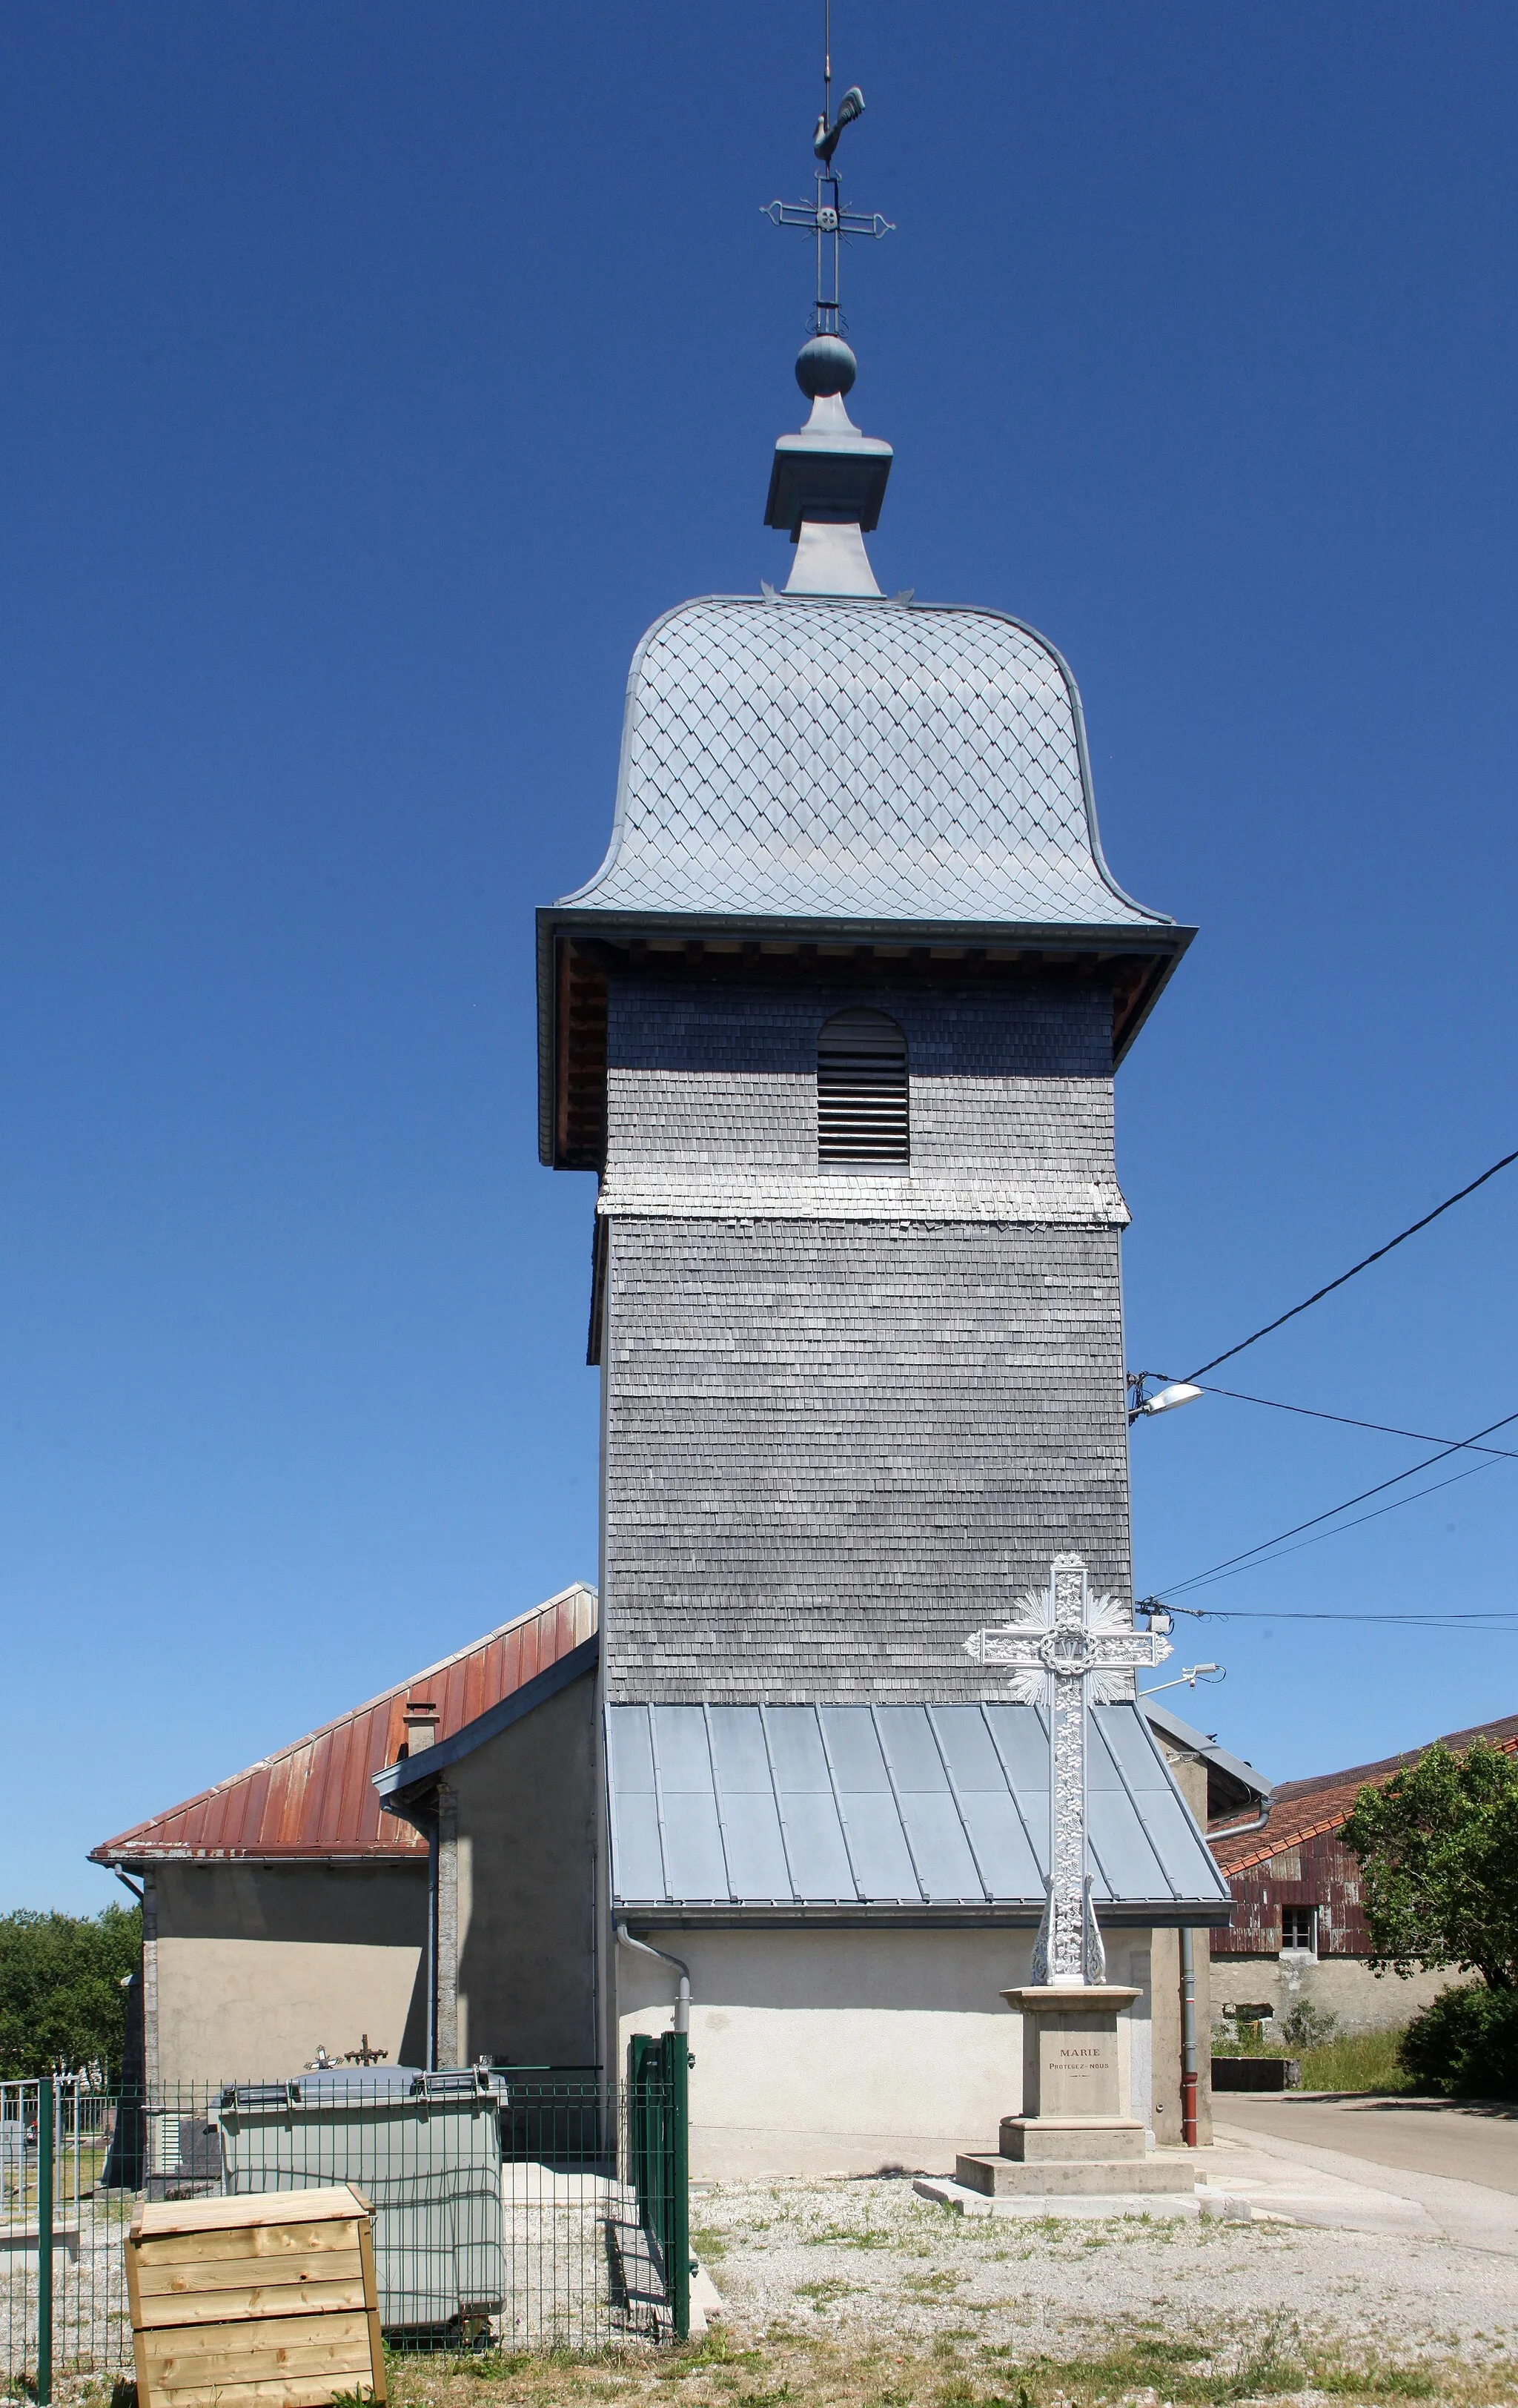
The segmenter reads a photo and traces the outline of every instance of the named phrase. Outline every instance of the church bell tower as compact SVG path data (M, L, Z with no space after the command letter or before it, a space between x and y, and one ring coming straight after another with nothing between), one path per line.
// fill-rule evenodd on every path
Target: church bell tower
M881 595L865 547L881 508L892 452L849 421L852 354L827 337L809 343L796 365L810 416L776 446L766 515L795 545L787 588L686 602L656 622L637 651L630 682L609 856L590 883L539 914L542 1159L599 1176L589 1350L604 1387L602 1628L608 1700L967 1699L983 1684L962 1641L1060 1552L1078 1547L1102 1587L1129 1593L1129 1512L1112 1076L1192 933L1127 896L1102 858L1077 686L1052 643L1006 612Z
M795 363L808 415L776 444L764 518L793 544L786 586L683 602L648 630L631 666L610 849L590 882L538 914L541 1158L598 1177L589 1352L602 1381L601 1680L609 1804L607 1944L613 1923L789 1927L875 1918L1035 1926L1044 1899L1048 1742L966 1640L1073 1553L1131 1621L1128 1474L1112 1078L1193 933L1127 896L1102 857L1076 682L1052 643L1008 611L881 594L866 549L885 500L893 452L850 417L855 367L822 265L845 214L823 119L817 202L770 209L817 234L817 328ZM1131 1678L1103 1738L1126 1828L1169 1833L1096 1892L1139 1922L1218 1919L1220 1884L1134 1705ZM978 1782L1007 1828L1002 1870L965 1800ZM807 1858L825 1822L837 1859Z

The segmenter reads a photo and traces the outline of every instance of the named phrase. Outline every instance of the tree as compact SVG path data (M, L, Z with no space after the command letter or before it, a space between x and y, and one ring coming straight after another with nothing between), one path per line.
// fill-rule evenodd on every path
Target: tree
M126 2003L125 1982L140 1966L142 1934L140 1910L110 1905L93 1918L21 1910L0 1918L0 2079L15 2080L101 2061L114 2079L120 2076Z
M1372 1941L1372 1967L1407 1976L1416 1968L1454 1967L1478 1973L1492 1991L1518 1987L1518 1759L1483 1740L1457 1755L1437 1742L1382 1786L1362 1788L1341 1835L1363 1867L1362 1899Z

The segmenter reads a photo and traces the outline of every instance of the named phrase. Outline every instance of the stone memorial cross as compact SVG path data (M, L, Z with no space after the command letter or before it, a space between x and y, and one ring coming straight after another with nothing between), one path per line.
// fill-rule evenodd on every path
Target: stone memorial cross
M1130 1608L1118 1596L1092 1596L1086 1566L1079 1554L1063 1554L1053 1558L1048 1590L1018 1596L1007 1625L976 1632L964 1644L977 1663L1014 1670L1007 1693L1010 1702L1048 1706L1051 1752L1051 1846L1047 1900L1035 1951L1032 1981L1057 1988L1081 1988L1104 1981L1105 1957L1090 1899L1086 1764L1088 1704L1122 1702L1133 1697L1133 1673L1139 1665L1158 1665L1173 1652L1162 1636L1135 1630Z

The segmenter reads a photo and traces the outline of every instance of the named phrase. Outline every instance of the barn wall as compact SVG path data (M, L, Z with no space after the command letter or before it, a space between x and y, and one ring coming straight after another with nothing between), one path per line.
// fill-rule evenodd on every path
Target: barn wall
M1227 1876L1236 1905L1231 1929L1213 1934L1213 1955L1273 1955L1281 1948L1281 1908L1285 1905L1319 1908L1319 1956L1366 1957L1370 1952L1370 1936L1362 1907L1359 1863L1334 1830L1283 1849L1259 1864Z
M322 2046L333 2057L360 2046L363 2033L393 2061L421 2064L424 2032L423 1973L427 1890L424 1865L243 1864L164 1864L155 1868L156 1944L155 2030L157 2078L166 2084L290 2077L306 2068Z
M1362 1904L1359 1862L1334 1830L1281 1849L1263 1862L1227 1876L1235 1902L1232 1928L1212 1934L1212 1990L1219 2017L1224 2004L1268 2004L1278 2025L1302 2000L1337 2017L1343 2031L1365 2031L1401 2026L1441 1991L1466 1978L1452 1970L1400 1978L1391 1972L1380 1977L1369 1970L1370 1937ZM1318 1908L1318 1959L1292 1952L1282 1956L1282 1908L1289 1905Z
M1213 2015L1222 2021L1224 2005L1246 2003L1269 2005L1278 2027L1299 2000L1336 2016L1342 2031L1351 2033L1399 2027L1428 2004L1439 1992L1467 1979L1454 1971L1416 1974L1404 1981L1392 1973L1377 1977L1364 1957L1339 1956L1313 1962L1234 1953L1212 1965Z

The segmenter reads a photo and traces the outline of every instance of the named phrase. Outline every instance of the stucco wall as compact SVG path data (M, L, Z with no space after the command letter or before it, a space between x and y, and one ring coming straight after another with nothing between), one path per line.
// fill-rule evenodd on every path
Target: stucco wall
M1404 1980L1392 1973L1376 1977L1364 1958L1337 1956L1317 1959L1230 1955L1218 1957L1212 1968L1213 2015L1220 2023L1224 2003L1267 2004L1273 2008L1277 2028L1297 2000L1309 2000L1317 2009L1337 2015L1341 2029L1348 2033L1402 2026L1443 1990L1468 1979L1454 1971L1417 1973Z
M156 1867L156 2077L166 2083L289 2077L310 2062L320 2045L335 2056L360 2045L363 2033L393 2061L421 2063L424 2025L422 1989L427 1875L422 1866L171 1865Z
M596 2060L594 1971L596 1834L594 1799L594 1675L588 1674L455 1764L449 1774L457 1827L458 2061L467 2064L482 2054L518 2063L584 2064Z
M1032 1931L938 1930L649 1933L650 1939L687 1958L692 1972L692 2172L699 2179L738 2179L767 2173L871 2172L887 2166L952 2173L956 2149L995 2147L999 2118L1022 2105L1022 2018L1005 2006L998 1993L1029 1978ZM673 1973L621 1947L616 1954L621 2063L632 2032L668 2029L672 2019ZM1148 2113L1151 2050L1148 1933L1112 1933L1108 1943L1114 1979L1143 1979L1132 2017L1131 2112Z

